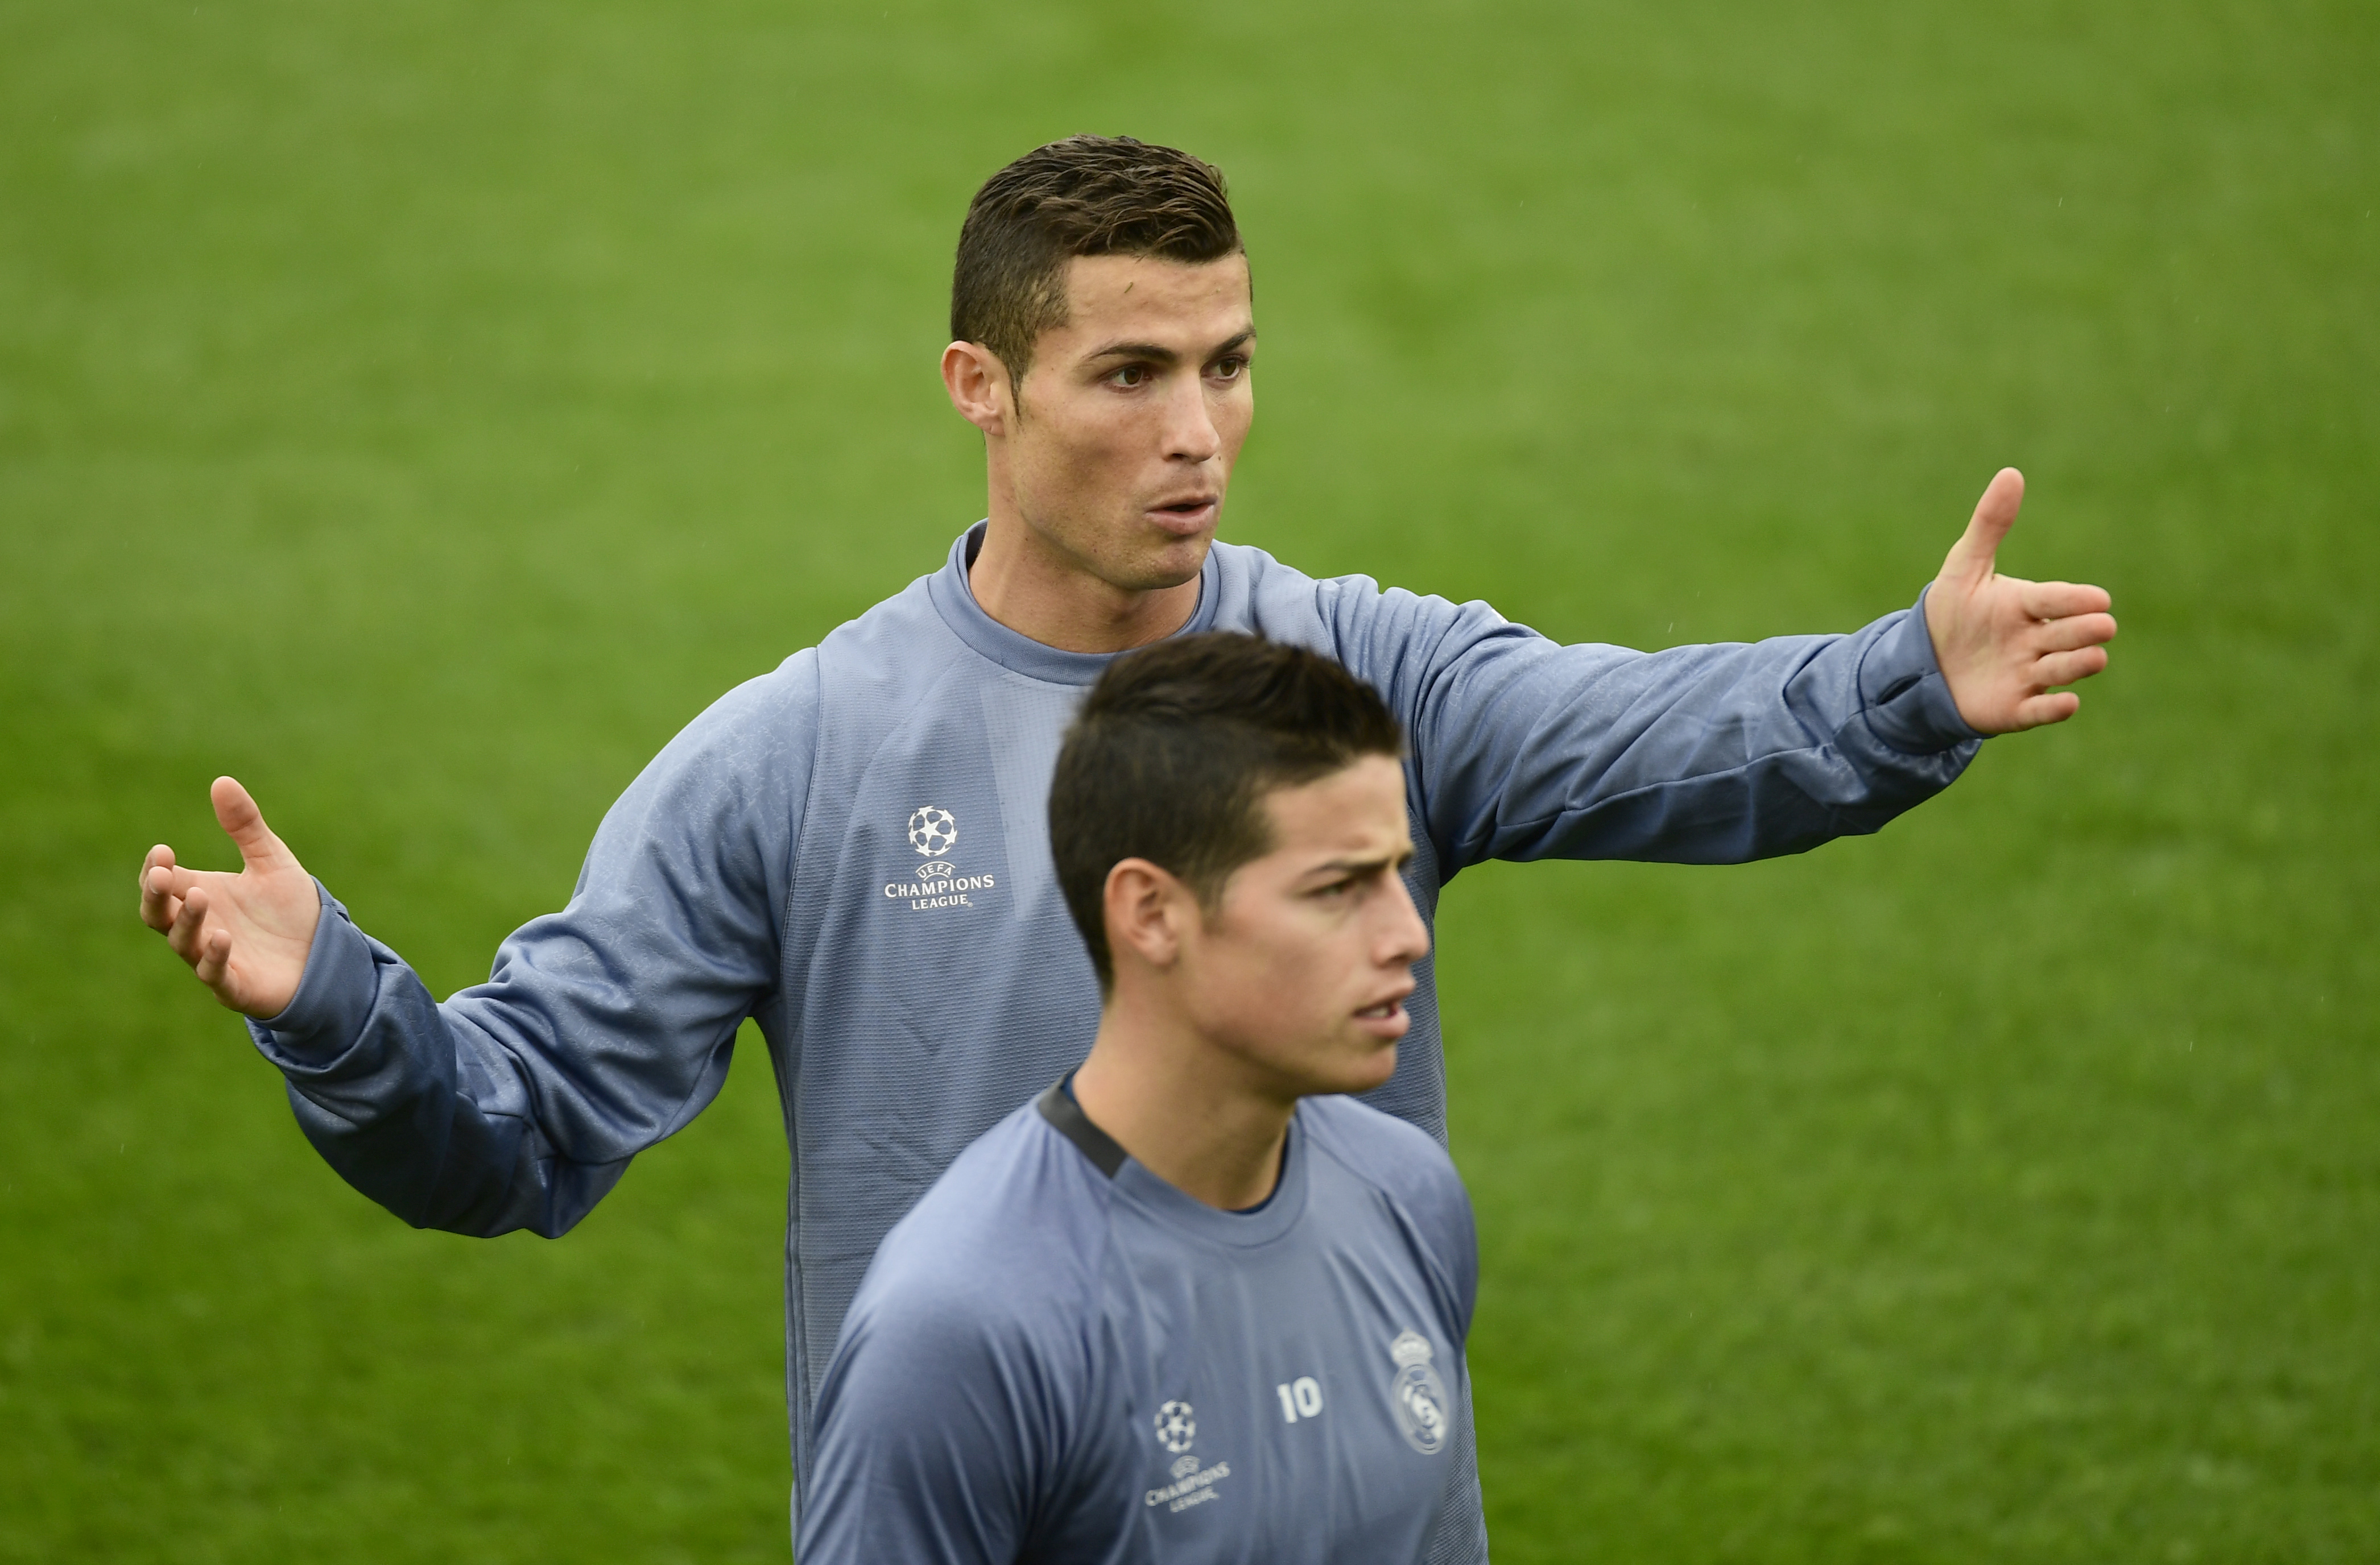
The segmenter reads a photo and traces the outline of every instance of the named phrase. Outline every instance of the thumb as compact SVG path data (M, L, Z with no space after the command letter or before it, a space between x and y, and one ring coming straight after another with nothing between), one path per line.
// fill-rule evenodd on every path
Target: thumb
M251 795L236 779L225 776L217 778L211 786L211 801L222 829L232 838L248 867L276 867L290 856L278 838L272 832Z
M1966 530L1945 557L1941 578L1965 585L1980 584L1993 574L1997 549L2014 525L2023 498L2024 481L2020 470L2008 467L1995 475L1979 501Z

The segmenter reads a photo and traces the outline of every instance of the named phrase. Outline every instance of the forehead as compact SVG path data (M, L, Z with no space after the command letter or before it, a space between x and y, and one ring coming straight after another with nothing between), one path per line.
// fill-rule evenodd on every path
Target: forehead
M1210 262L1187 263L1156 257L1109 255L1072 258L1067 266L1067 322L1049 334L1068 347L1088 352L1115 340L1177 346L1210 346L1249 330L1253 321L1250 274L1245 256L1236 253Z
M1402 767L1387 756L1366 756L1342 770L1307 783L1272 791L1262 801L1274 829L1274 855L1306 859L1401 855L1409 845Z

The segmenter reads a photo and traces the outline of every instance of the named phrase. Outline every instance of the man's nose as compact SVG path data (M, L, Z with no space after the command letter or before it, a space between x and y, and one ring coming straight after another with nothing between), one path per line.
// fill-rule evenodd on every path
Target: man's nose
M1393 878L1394 895L1383 900L1385 922L1379 947L1382 964L1395 964L1410 966L1429 955L1431 935L1401 876Z
M1202 376L1182 377L1168 400L1165 431L1165 455L1169 458L1201 464L1215 457L1221 451L1221 439L1208 407Z

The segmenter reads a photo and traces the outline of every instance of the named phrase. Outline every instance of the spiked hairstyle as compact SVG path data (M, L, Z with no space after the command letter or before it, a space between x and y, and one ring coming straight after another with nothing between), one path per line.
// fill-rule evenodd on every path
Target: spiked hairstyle
M1072 257L1123 254L1199 263L1220 260L1243 249L1220 170L1183 152L1126 139L1078 135L1038 148L993 175L976 194L963 224L953 272L951 336L987 346L1021 384L1039 334L1067 320L1066 267Z

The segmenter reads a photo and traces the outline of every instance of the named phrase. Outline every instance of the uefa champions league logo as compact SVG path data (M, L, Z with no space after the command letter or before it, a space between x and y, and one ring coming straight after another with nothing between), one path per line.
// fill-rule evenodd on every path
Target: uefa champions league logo
M1185 1401L1167 1401L1155 1416L1157 1438L1169 1452L1181 1453L1188 1451L1195 1439L1196 1426L1193 1406Z
M1202 1466L1202 1459L1189 1451L1197 1431L1192 1404L1183 1400L1165 1401L1154 1417L1154 1433L1161 1448L1175 1458L1165 1470L1171 1481L1145 1492L1145 1504L1151 1509L1162 1506L1174 1514L1217 1499L1220 1493L1219 1486L1232 1475L1228 1461Z
M948 810L929 805L916 809L907 821L907 840L920 857L935 858L949 853L958 841L958 830L954 816Z
M945 855L953 849L960 836L954 812L938 806L924 805L912 811L905 823L905 839L924 862L896 872L898 878L883 885L882 893L888 900L904 903L915 913L974 906L976 894L995 889L996 880L992 872L963 874Z

